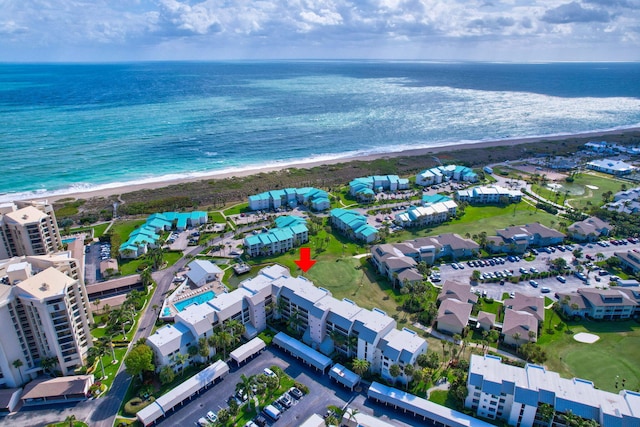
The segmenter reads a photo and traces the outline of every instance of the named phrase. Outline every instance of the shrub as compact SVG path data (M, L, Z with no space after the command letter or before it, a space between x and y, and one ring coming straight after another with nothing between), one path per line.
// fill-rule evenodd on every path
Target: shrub
M144 400L139 397L135 397L130 400L125 404L124 409L125 413L129 415L135 416L138 411L144 408L149 405L155 401L154 397L150 396L148 399Z

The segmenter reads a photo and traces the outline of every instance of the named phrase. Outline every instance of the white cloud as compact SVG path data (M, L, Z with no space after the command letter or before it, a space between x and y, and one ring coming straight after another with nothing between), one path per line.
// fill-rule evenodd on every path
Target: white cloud
M640 14L632 12L640 7L640 0L568 0L562 4L555 0L291 0L121 0L0 0L0 33L9 37L0 38L0 50L6 53L56 51L72 52L74 47L83 47L85 52L112 49L116 56L117 52L155 56L165 48L178 59L195 53L199 59L229 57L332 57L385 56L427 59L434 55L476 59L484 51L486 59L506 59L492 57L509 45L508 59L527 58L535 52L567 51L574 43L583 47L589 43L594 44L593 57L576 59L599 59L600 52L607 52L612 60L618 51L628 59L639 59L640 45Z

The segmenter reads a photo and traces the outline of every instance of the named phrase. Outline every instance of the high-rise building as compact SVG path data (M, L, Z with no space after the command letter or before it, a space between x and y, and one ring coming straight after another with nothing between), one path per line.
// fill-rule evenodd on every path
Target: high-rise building
M45 201L16 201L16 202L0 205L0 260L15 256L36 255L45 255L61 250L62 244L53 207Z
M6 325L4 331L0 336L0 386L17 387L42 373L47 361L52 371L59 371L64 375L72 375L75 369L84 365L88 350L92 343L89 326L92 321L88 298L83 283L82 275L78 270L78 263L68 251L47 255L15 257L0 261L0 324Z

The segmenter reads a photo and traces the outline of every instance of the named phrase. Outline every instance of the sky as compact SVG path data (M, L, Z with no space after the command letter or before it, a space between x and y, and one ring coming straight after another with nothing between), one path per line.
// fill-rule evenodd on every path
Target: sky
M524 62L552 61L640 61L640 0L290 0L0 0L0 62L104 62L150 60L355 59L504 61Z

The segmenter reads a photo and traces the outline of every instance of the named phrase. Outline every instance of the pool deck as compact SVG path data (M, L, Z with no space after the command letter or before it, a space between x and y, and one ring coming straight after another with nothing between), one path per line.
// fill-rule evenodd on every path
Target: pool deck
M190 284L188 280L183 283L165 299L163 306L160 312L161 313L160 318L164 320L172 320L176 314L180 311L175 307L174 303L188 299L208 291L212 291L216 296L228 291L225 285L218 281L212 281L198 288ZM169 309L167 314L167 308Z

